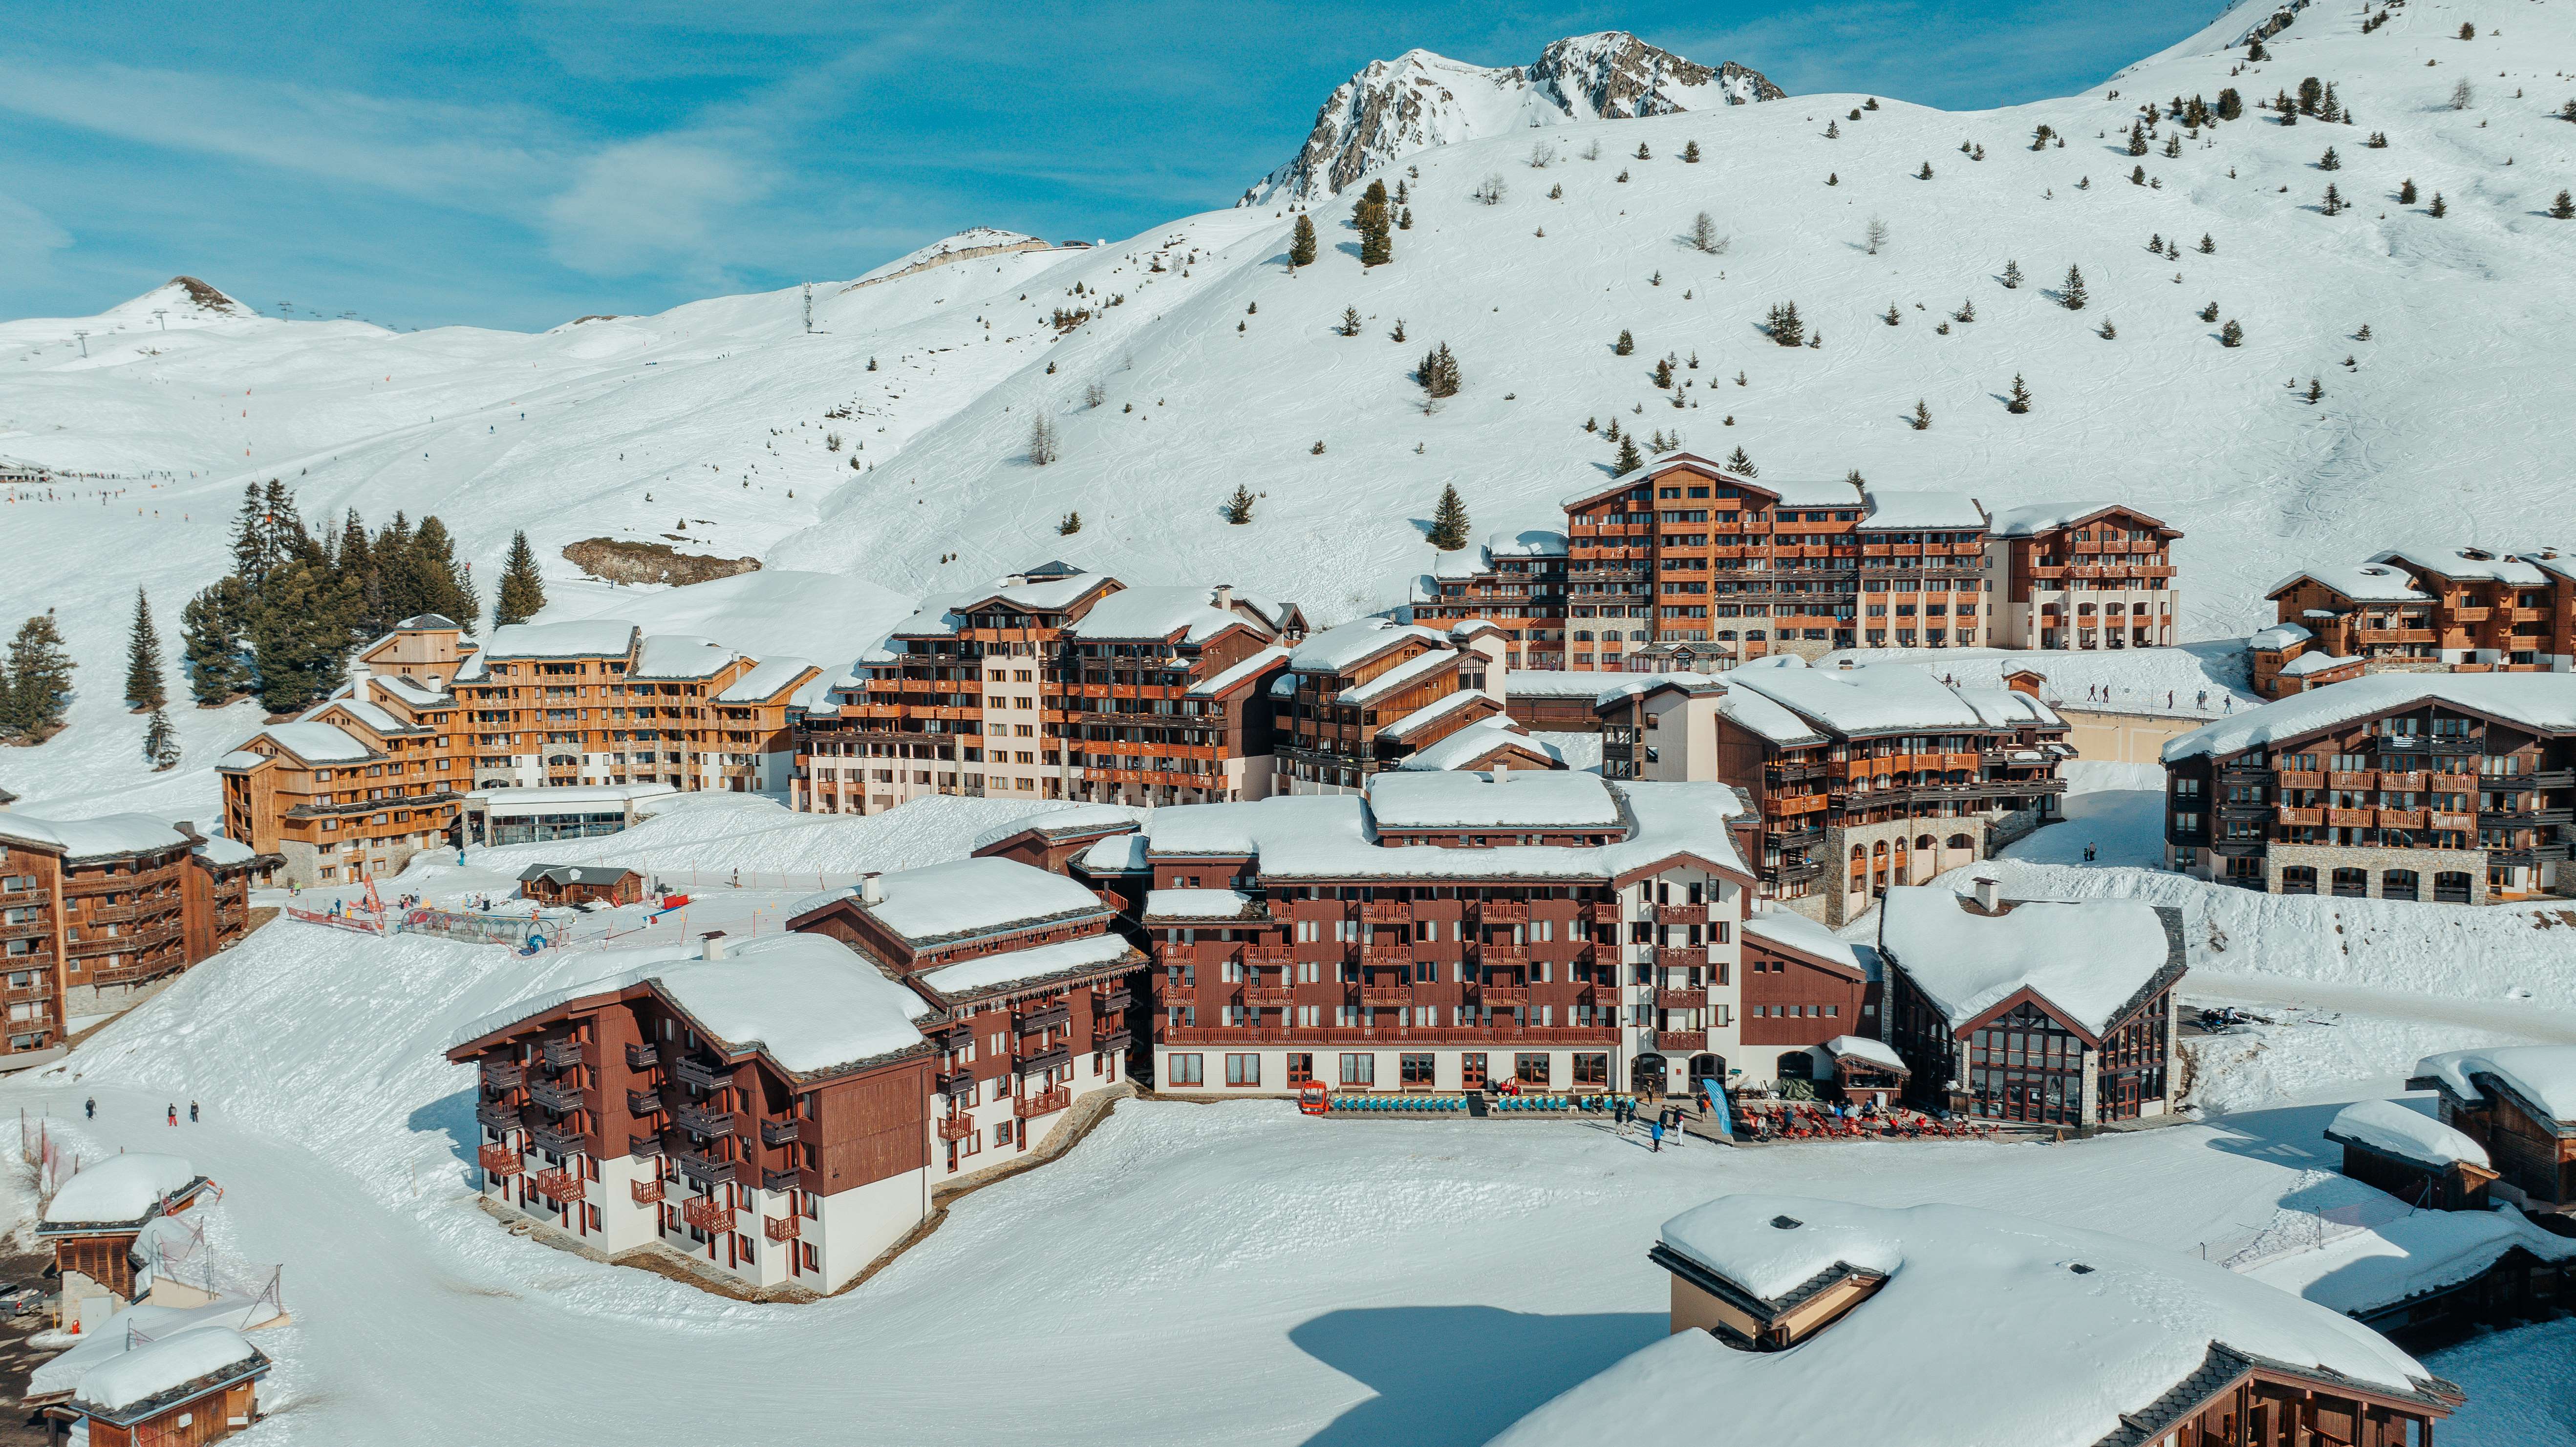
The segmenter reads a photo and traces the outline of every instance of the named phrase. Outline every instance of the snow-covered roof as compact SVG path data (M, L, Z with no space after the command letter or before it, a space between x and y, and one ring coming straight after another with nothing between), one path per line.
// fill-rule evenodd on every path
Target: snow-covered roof
M1748 691L1767 698L1807 720L1845 736L1990 727L1975 707L1925 669L1903 664L1878 664L1834 669L1787 667L1735 670L1725 677L1731 695Z
M2284 676L2303 677L2363 665L2364 660L2358 657L2336 655L2320 652L2304 654L2284 665L2279 672Z
M661 991L734 1053L758 1048L789 1073L805 1075L869 1060L908 1048L922 1040L916 1022L932 1013L932 1006L835 939L819 934L791 932L741 941L721 959L670 963L648 972Z
M1753 941L1855 970L1872 979L1879 978L1877 951L1864 943L1843 940L1821 923L1785 908L1765 908L1745 918L1742 928L1745 935Z
M1345 706L1365 707L1445 670L1457 667L1466 655L1454 650L1442 649L1423 653L1390 668L1374 678L1341 691L1336 697L1336 702Z
M1992 514L1988 524L1989 536L1996 538L2025 537L2073 526L2106 510L2117 509L2129 512L2143 519L2147 516L2126 504L2096 500L2037 504L1998 510Z
M514 624L497 627L475 661L484 668L494 661L560 659L580 657L626 657L639 631L637 625L622 619L594 619L542 624Z
M1124 937L1113 932L974 958L919 974L917 982L945 997L955 998L983 991L1116 963L1134 957L1140 964L1142 959Z
M1568 556L1569 540L1563 532L1554 529L1538 528L1532 529L1498 531L1488 536L1484 550L1493 558L1514 557L1546 558Z
M2233 755L2252 748L2290 741L2387 713L2439 703L2548 733L2576 731L2576 674L2540 673L2438 674L2389 673L2370 675L2310 690L2223 719L2167 741L2160 753L2164 762L2202 755Z
M1183 644L1202 644L1232 626L1251 627L1266 635L1270 630L1239 614L1214 606L1214 589L1195 586L1130 586L1103 598L1062 631L1068 637L1084 640L1165 640L1178 633Z
M1493 1440L1491 1447L1594 1447L1601 1443L1759 1442L1769 1447L1838 1447L1893 1438L1911 1447L2089 1447L2109 1441L2156 1440L2172 1425L2162 1414L2198 1408L2198 1397L2168 1398L2200 1374L2214 1392L2250 1363L2449 1407L2455 1392L2375 1331L2339 1313L2192 1255L2130 1239L1957 1204L1885 1208L1798 1197L1741 1195L1720 1198L1664 1223L1663 1246L1693 1267L1769 1304L1856 1269L1884 1278L1876 1290L1790 1351L1740 1351L1705 1330L1682 1330L1655 1341L1537 1409Z
M35 1366L26 1394L29 1401L70 1394L92 1370L119 1360L129 1351L129 1331L159 1342L208 1324L243 1329L264 1325L282 1314L270 1301L224 1295L202 1306L181 1307L134 1304L114 1313L103 1328L81 1334L69 1349Z
M2427 570L2452 579L2493 581L2511 586L2545 587L2553 580L2541 566L2513 555L2466 547L2437 548L2408 546L2377 554L2371 559L2375 564L2392 562Z
M329 764L364 761L377 756L372 747L357 737L331 723L298 721L264 727L253 739L265 737L296 758L308 764Z
M1846 480L1838 479L1827 480L1785 479L1774 481L1752 481L1741 484L1747 489L1769 493L1775 497L1779 507L1821 507L1854 508L1861 503L1862 489Z
M1420 728L1471 707L1481 704L1501 705L1492 696L1478 689L1460 689L1421 707L1388 724L1381 726L1380 735L1400 741Z
M298 722L328 722L321 717L332 710L342 711L364 726L386 735L401 733L412 727L375 702L344 692L299 716Z
M973 838L969 851L978 850L1022 832L1033 831L1052 836L1085 833L1103 829L1127 829L1136 824L1148 811L1124 805L1092 803L1078 804L1019 817L983 830Z
M1490 571L1490 562L1481 550L1461 549L1453 551L1435 551L1427 579L1432 586L1417 591L1416 601L1427 601L1438 596L1437 583L1442 580L1463 580L1475 578Z
M2439 1168L2462 1162L2483 1169L2489 1167L2489 1155L2474 1139L2428 1114L2396 1100L2375 1100L2356 1103L2339 1112L2323 1133L2328 1140L2365 1145L2401 1158Z
M157 1153L130 1152L107 1157L87 1165L60 1187L41 1212L40 1221L48 1226L71 1223L132 1223L154 1213L162 1202L200 1179L186 1157Z
M1368 617L1308 635L1292 652L1289 665L1295 671L1311 673L1339 673L1376 654L1410 639L1419 639L1441 652L1451 648L1445 633L1427 627L1395 624L1383 618Z
M1378 828L1400 830L1450 829L1541 832L1618 827L1621 821L1617 796L1600 777L1587 773L1551 770L1490 773L1381 771L1368 779L1365 797Z
M1237 889L1196 887L1148 890L1143 915L1148 918L1223 920L1256 918L1260 914L1251 894Z
M1262 649L1219 673L1193 684L1188 691L1190 697L1212 697L1220 695L1271 668L1285 663L1289 656L1289 649L1274 646Z
M762 661L715 695L713 701L719 703L752 703L765 702L793 686L807 673L816 667L809 660L791 656L779 656Z
M1637 686L1675 675L1653 674L1626 675L1598 672L1510 668L1501 676L1504 698L1527 697L1598 699L1608 688Z
M1397 762L1397 771L1471 771L1485 766L1502 753L1517 748L1546 759L1558 770L1567 764L1561 747L1521 731L1506 714L1477 721Z
M2035 695L2006 688L1973 688L1961 686L1952 689L1988 726L2017 728L2029 723L2045 727L2063 727L2065 721L2053 708Z
M164 820L136 812L78 820L52 820L14 812L0 813L0 840L50 850L59 850L68 861L151 853L187 847L189 841Z
M1987 518L1974 499L1964 494L1932 491L1905 491L1870 489L1865 494L1866 511L1856 526L1860 531L1930 530L1984 530Z
M2376 563L2370 564L2315 566L2285 576L2266 591L2265 598L2272 598L2303 580L2312 581L2356 602L2402 603L2431 601L2428 595L2414 588L2411 577L2400 569Z
M712 677L739 655L710 638L693 635L671 634L644 636L627 675L629 679L692 680Z
M881 903L857 905L892 933L914 944L1102 911L1105 907L1093 892L1067 877L1009 859L990 857L965 859L884 874L880 879L885 894Z
M208 836L195 846L195 852L211 865L222 867L248 862L258 857L258 852L251 846L224 836Z
M2294 623L2280 623L2251 633L2247 640L2249 648L2266 651L2276 651L2313 640L2315 636L2311 630Z
M1141 873L1149 869L1148 848L1151 838L1144 832L1135 832L1103 838L1086 847L1076 861L1079 868L1094 874L1120 874Z
M2040 997L2064 1020L2096 1036L2169 965L2178 970L2183 957L2178 910L2130 900L2008 901L2004 913L1989 916L1974 909L1968 899L1939 886L1900 886L1887 890L1881 901L1879 951L1914 983L1955 1031L2025 988Z
M1838 1059L1851 1058L1876 1068L1899 1074L1910 1074L1910 1069L1892 1047L1874 1038L1842 1034L1825 1043L1825 1050Z
M2576 1123L2576 1046L2530 1045L2450 1052L2424 1057L2415 1066L2414 1077L2438 1080L2463 1102L2476 1104L2485 1098L2474 1077L2482 1074L2491 1076L2555 1121Z
M133 1407L179 1391L202 1378L237 1378L240 1373L266 1364L267 1358L237 1331L228 1326L207 1324L143 1343L111 1360L94 1366L82 1377L71 1401L75 1409L115 1416Z
M426 686L406 676L378 675L368 680L371 686L384 691L414 707L427 707L453 704L453 696L442 689Z
M630 876L639 876L639 871L626 866L611 864L554 864L531 866L516 876L521 884L545 881L563 885L613 885Z

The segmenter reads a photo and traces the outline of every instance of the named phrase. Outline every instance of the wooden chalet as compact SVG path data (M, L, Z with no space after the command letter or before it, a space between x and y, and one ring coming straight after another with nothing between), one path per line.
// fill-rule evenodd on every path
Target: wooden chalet
M521 897L550 906L565 906L586 904L633 905L644 901L646 880L640 871L616 865L539 865L523 871L519 877Z
M1986 573L1991 581L1992 643L2010 649L2118 650L2175 644L2180 605L2170 547L2184 534L2141 510L2120 503L2045 504L2000 510L1992 515L1986 545Z
M189 1209L214 1185L181 1156L133 1151L86 1163L44 1203L33 1231L37 1242L51 1251L62 1288L66 1323L81 1320L78 1303L96 1288L124 1301L136 1296L135 1244L150 1222Z
M2434 1090L2438 1094L2442 1122L2482 1149L2495 1175L2487 1187L2492 1196L2521 1206L2537 1222L2562 1235L2576 1235L2576 1047L2535 1045L2451 1052L2419 1060L2408 1088Z
M1141 997L1136 985L1146 958L1116 926L1116 907L1067 876L1002 857L975 858L865 878L859 887L811 899L789 920L789 929L837 939L936 1009L921 1025L937 1055L931 1082L940 1175L969 1172L1030 1150L1082 1097L1122 1083Z
M2422 1209L2482 1211L2488 1209L2489 1187L2498 1177L2485 1150L2474 1138L2400 1101L2363 1101L2342 1109L2323 1133L2325 1139L2343 1147L2342 1173Z
M757 1289L827 1292L844 1285L922 1220L929 1207L931 1049L919 1026L935 1012L928 1003L828 936L792 933L738 943L711 936L702 957L559 992L466 1028L447 1058L478 1067L477 1118L487 1208L550 1225L593 1249L613 1254L658 1245L690 1255Z
M2560 674L2383 673L2284 698L2169 740L2161 752L2167 776L2166 839L2170 866L2195 877L2275 893L2472 904L2546 896L2563 891L2576 833L2576 676Z
M61 1439L84 1443L86 1447L194 1447L223 1440L260 1421L256 1384L270 1372L273 1362L232 1327L204 1323L158 1338L137 1338L123 1353L89 1367L68 1399L43 1410L48 1425Z
M2186 968L2181 913L2174 907L2119 900L2069 902L2002 899L1991 880L1979 879L1973 898L1937 886L1891 889L1882 900L1877 950L1887 977L1889 1028L1884 1036L1911 1069L1911 1099L1920 1104L1987 1120L2079 1128L2167 1113L2175 1104L2173 997Z
M1366 618L1307 637L1288 657L1287 672L1273 687L1280 792L1295 794L1351 793L1363 788L1371 775L1501 712L1499 703L1484 688L1489 670L1500 673L1501 636L1486 632L1472 633L1463 647L1446 632Z
M2483 548L2407 546L2351 565L2320 565L2290 574L2265 595L2276 607L2276 624L2248 640L2255 691L2267 698L2283 697L2343 678L2390 671L2523 672L2566 671L2576 659L2576 560L2551 547L2506 554Z
M1724 1196L1666 1221L1647 1259L1670 1275L1670 1333L1550 1400L1493 1439L1492 1447L1589 1447L1602 1442L1709 1441L1711 1422L1726 1422L1726 1436L1781 1447L1830 1447L1891 1436L1913 1447L2425 1447L2466 1395L2365 1325L2272 1285L2191 1256L2113 1236L1965 1206L1872 1207L1796 1196Z

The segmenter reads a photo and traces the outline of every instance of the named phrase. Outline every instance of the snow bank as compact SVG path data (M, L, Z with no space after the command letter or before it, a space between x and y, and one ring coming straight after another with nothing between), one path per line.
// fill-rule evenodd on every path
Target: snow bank
M187 1157L141 1152L119 1154L86 1166L59 1188L40 1216L48 1226L71 1223L131 1223L150 1215L168 1196L186 1188L199 1177Z

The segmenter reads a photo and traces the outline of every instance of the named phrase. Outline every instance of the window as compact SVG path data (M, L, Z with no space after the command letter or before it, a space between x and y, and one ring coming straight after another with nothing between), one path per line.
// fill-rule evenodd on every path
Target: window
M1607 1087L1608 1079L1608 1057L1606 1053L1582 1052L1573 1056L1573 1083L1577 1086Z
M1197 1053L1185 1054L1174 1054L1167 1057L1168 1083L1174 1085L1199 1085L1203 1083L1203 1057Z
M1226 1068L1226 1084L1231 1087L1258 1087L1260 1083L1260 1055L1253 1053L1230 1053L1225 1056Z
M1522 1085L1544 1087L1550 1084L1550 1055L1544 1052L1523 1052L1515 1054L1515 1077Z
M1313 1082L1313 1054L1306 1052L1291 1052L1286 1057L1287 1083L1292 1086L1301 1086Z
M1400 1056L1400 1079L1403 1086L1410 1089L1431 1089L1435 1083L1435 1057L1428 1053L1405 1053Z
M1340 1083L1345 1086L1374 1086L1374 1055L1367 1053L1345 1053L1339 1056L1340 1068Z

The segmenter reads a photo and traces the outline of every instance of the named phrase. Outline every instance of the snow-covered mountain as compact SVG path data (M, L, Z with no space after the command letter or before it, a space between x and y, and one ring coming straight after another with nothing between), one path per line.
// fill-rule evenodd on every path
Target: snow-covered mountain
M1716 68L1699 65L1622 32L1610 31L1555 40L1531 66L1477 66L1418 49L1366 67L1331 93L1299 155L1250 188L1239 203L1248 206L1326 198L1374 170L1426 148L1500 136L1509 131L1570 122L1632 118L1785 98L1785 93L1757 72L1729 61Z
M1 502L0 630L54 607L82 667L70 731L38 750L0 749L0 783L39 807L70 799L202 819L213 794L201 770L254 724L247 710L179 714L189 759L172 775L140 772L140 724L115 699L134 588L148 586L168 640L185 597L224 570L226 526L247 480L282 477L313 516L437 513L486 577L525 528L569 608L598 613L649 600L577 582L562 546L603 535L859 579L911 598L1044 561L1258 588L1330 622L1397 603L1429 560L1422 528L1444 484L1457 484L1481 532L1558 524L1558 500L1605 474L1614 451L1586 419L1723 457L1740 444L1769 480L1864 474L1876 487L1963 490L1992 508L2066 497L2125 496L2176 524L2186 634L2219 638L2269 618L2261 593L2289 569L2432 539L2501 547L2568 546L2576 480L2563 466L2565 338L2576 333L2576 226L2547 214L2575 179L2576 7L2514 0L2412 0L2379 25L2313 5L2264 42L2273 60L2249 66L2234 41L2275 6L2249 4L2081 96L1971 115L1830 95L1560 126L1544 170L1519 130L1420 151L1393 263L1363 270L1344 218L1317 213L1325 255L1290 275L1284 207L1222 208L1096 248L1001 251L853 289L816 285L811 336L794 288L524 334L459 328L400 335L355 322L138 313L0 323L0 454L127 480L62 484L57 499ZM785 584L742 583L690 622L742 648L777 628L805 654L877 627L881 598ZM2139 104L2235 88L2245 116L2192 133L2163 119L2143 158L2125 140ZM2254 101L2328 80L2359 123L2279 122ZM1410 372L1441 341L1460 359L1462 391L1428 410ZM1823 338L1817 349L1775 347L1759 328L1769 306L1792 301ZM1025 444L1041 409L1060 433L1061 460L1033 467ZM1262 495L1250 525L1227 525L1219 506L1239 483ZM1721 255L1682 242L1702 210L1731 241ZM2091 304L2069 312L2055 291L2079 265ZM2026 416L2002 406L2017 374L2036 397ZM1494 172L1509 184L1495 205L1471 194ZM1670 354L1678 386L1655 387L1652 366ZM2352 209L2323 214L2328 183ZM2029 149L2040 123L2065 142Z

